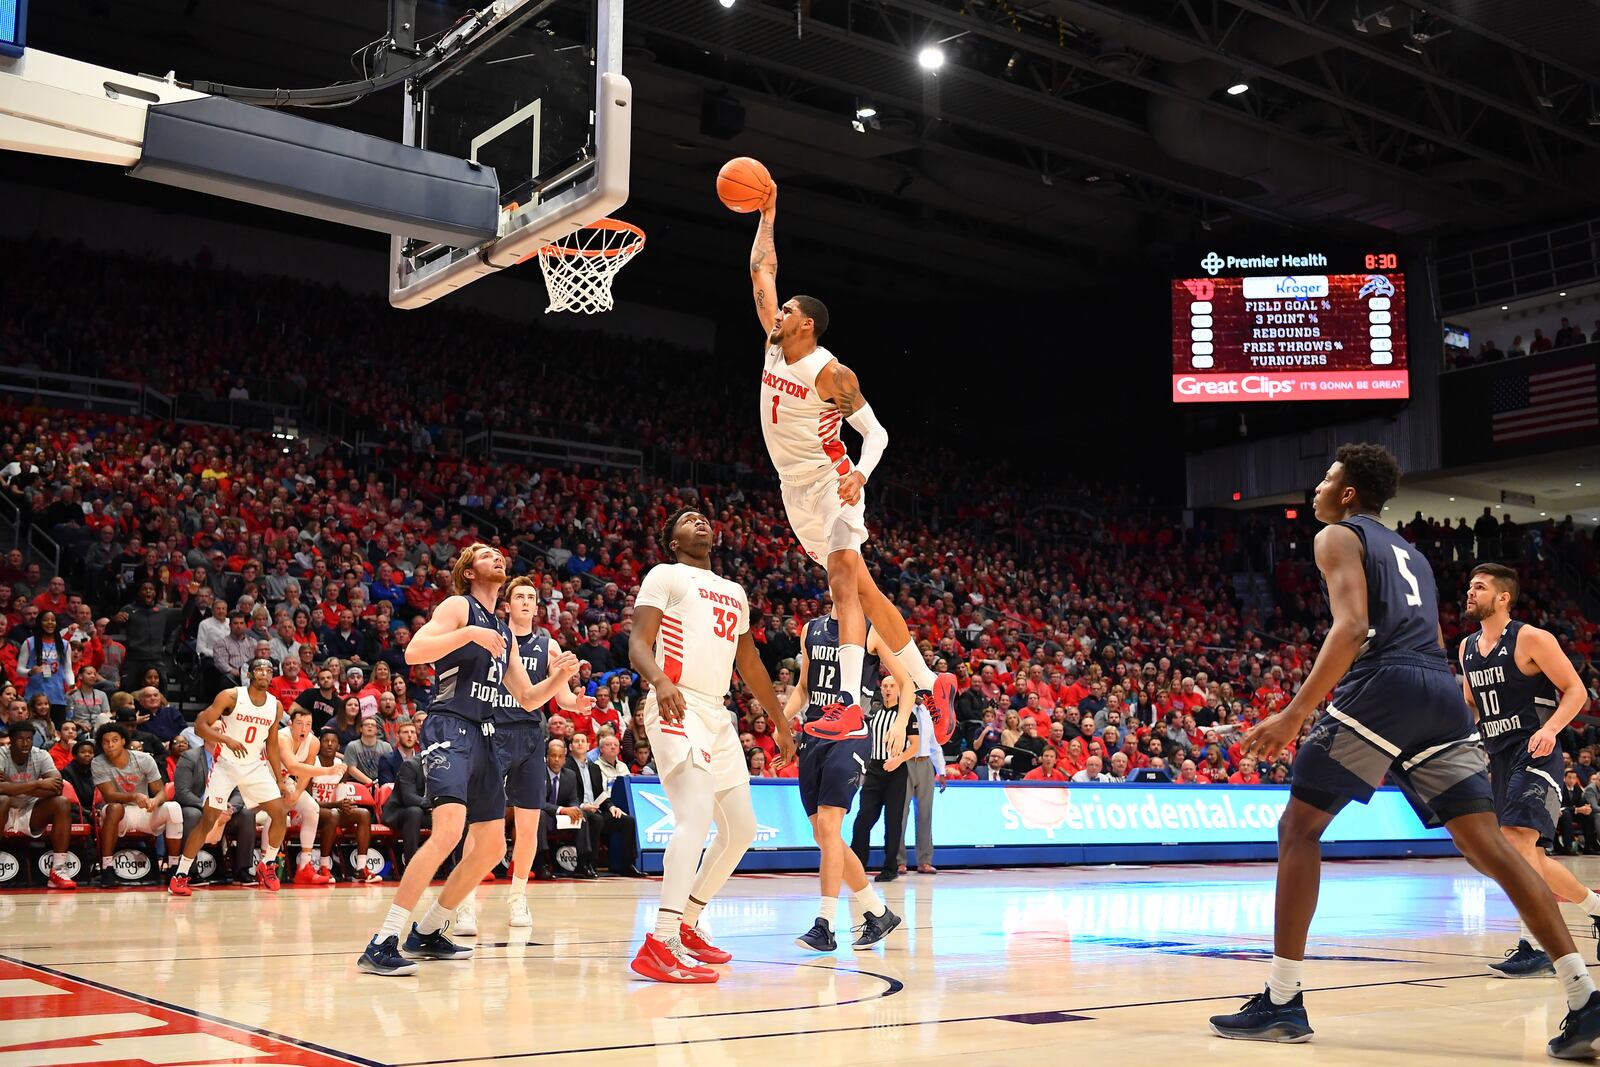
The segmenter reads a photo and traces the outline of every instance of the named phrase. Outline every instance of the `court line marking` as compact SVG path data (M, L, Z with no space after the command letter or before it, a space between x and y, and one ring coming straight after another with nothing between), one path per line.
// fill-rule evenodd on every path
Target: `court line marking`
M0 953L0 959L20 967L31 969L105 992L124 997L208 1022L280 1041L298 1047L367 1067L393 1067L391 1065L252 1025L224 1018L189 1007L176 1004L120 987L100 982L54 968Z
M856 1026L649 1042L578 1049L569 1048L482 1056L399 1062L388 1067L439 1067L443 1065L624 1051L738 1041L839 1034L982 1021L1005 1021L1006 1015L982 1015L977 1016L870 1024ZM1227 1001L1245 999L1249 994L1233 994L1085 1007L1049 1009L1072 1015L1134 1008ZM1311 993L1407 985L1419 980L1435 982L1487 978L1483 971L1462 975L1434 976L1422 979L1404 979L1313 988L1307 988L1302 992Z

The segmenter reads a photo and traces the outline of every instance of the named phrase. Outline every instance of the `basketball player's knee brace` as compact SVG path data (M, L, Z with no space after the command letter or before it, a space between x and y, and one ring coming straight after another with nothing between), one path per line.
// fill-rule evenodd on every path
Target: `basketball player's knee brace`
M743 851L753 843L756 835L757 825L752 806L747 796L740 801L719 802L716 811L719 838L725 838L729 847Z

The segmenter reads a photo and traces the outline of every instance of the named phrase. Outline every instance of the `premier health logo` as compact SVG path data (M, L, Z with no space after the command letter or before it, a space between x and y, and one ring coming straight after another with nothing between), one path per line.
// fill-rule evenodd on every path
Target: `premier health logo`
M1214 276L1226 265L1224 260L1216 253L1213 251L1208 253L1200 262L1200 265L1209 275Z

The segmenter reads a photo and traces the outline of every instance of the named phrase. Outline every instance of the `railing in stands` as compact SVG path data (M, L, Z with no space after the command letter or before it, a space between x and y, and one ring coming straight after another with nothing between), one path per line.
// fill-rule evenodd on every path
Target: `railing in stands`
M481 437L489 454L522 460L543 459L576 464L607 467L628 470L642 470L645 460L641 450L559 438L541 437L491 430L485 430L468 438L463 442L477 442Z
M157 419L161 421L172 421L175 413L174 397L146 386L143 392L142 414L149 418Z
M1442 313L1448 315L1527 296L1536 296L1600 279L1600 219L1592 219L1439 258L1436 268Z
M61 545L37 526L30 526L27 532L25 552L33 554L39 560L41 567L48 575L53 576L60 572L61 560Z
M0 493L0 532L0 545L7 548L20 546L21 533L21 514L14 502L5 493Z
M142 386L100 378L46 371L34 368L0 367L0 393L9 393L44 401L52 406L79 410L102 411L118 411L136 415L141 409L140 395Z

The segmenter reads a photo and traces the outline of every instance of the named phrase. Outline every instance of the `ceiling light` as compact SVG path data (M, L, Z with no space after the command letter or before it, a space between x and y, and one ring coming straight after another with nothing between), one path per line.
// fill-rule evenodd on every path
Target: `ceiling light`
M1560 291L1557 295L1561 297L1565 297L1568 295L1566 291Z
M1505 311L1509 310L1508 309L1508 305L1501 305L1499 310Z
M1376 23L1380 28L1387 29L1392 29L1392 23L1389 16L1389 9L1386 8L1373 16Z
M942 48L936 45L929 45L920 50L917 57L918 64L926 71L936 71L945 63L945 54Z
M1456 498L1452 496L1448 498L1450 502L1455 502Z
M1231 96L1238 96L1249 91L1250 87L1248 83L1242 78L1229 86L1226 91Z
M878 113L876 108L870 105L858 106L855 112L856 119L868 119L876 117Z
M854 131L863 135L866 131L866 126L859 118L851 120L851 126Z
M1575 487L1581 487L1583 483L1581 482L1576 482L1574 483Z
M720 6L726 9L731 9L737 0L719 0Z

